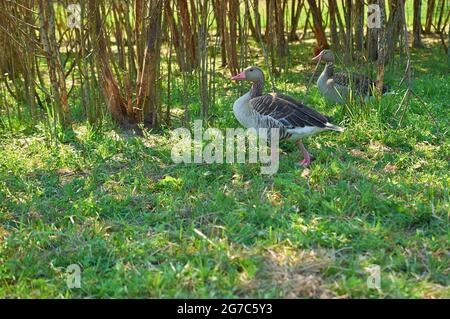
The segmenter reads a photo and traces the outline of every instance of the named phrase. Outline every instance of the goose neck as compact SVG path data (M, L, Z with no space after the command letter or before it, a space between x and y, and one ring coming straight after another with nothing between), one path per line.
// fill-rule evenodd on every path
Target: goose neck
M252 86L250 92L250 97L253 98L257 97L262 95L264 86L264 82L261 80L257 80L259 81L255 81Z
M331 78L334 74L334 67L333 63L330 62L326 64L325 71L324 69L327 78Z

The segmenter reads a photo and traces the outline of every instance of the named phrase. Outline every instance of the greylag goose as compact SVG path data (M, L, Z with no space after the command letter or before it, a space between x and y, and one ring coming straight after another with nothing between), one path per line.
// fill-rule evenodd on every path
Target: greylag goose
M374 95L374 89L377 85L377 81L373 81L368 77L364 75L355 73L334 73L334 55L332 51L327 49L320 52L317 56L313 58L313 61L323 61L328 62L318 79L317 84L320 93L328 100L335 103L343 103L348 100L351 93L354 96L361 96L368 98ZM383 95L387 93L388 87L384 84L382 91Z
M299 149L303 154L304 158L299 164L304 167L308 167L311 163L312 157L305 147L302 142L302 138L310 136L326 130L342 132L344 129L330 123L330 118L304 105L300 102L291 97L278 93L263 94L264 82L264 73L260 68L254 66L249 67L239 74L232 77L231 80L249 81L253 83L249 91L234 102L233 109L234 114L240 124L247 128L265 128L269 129L278 127L280 139L290 139L295 141Z

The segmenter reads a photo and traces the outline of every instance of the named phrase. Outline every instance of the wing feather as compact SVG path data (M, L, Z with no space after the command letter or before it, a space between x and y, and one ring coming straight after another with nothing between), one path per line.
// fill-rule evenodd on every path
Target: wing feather
M308 107L291 97L277 93L270 93L251 99L250 104L256 112L262 116L267 116L281 123L286 127L300 127L311 126L324 128L329 121L330 123L330 118Z

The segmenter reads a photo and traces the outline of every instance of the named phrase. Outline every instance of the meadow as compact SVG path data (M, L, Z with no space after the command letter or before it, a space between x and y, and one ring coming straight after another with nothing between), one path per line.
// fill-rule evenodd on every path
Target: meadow
M174 164L171 159L170 128L145 130L142 136L120 129L106 115L101 126L93 127L77 116L80 105L70 105L75 115L73 130L61 134L56 142L45 126L27 127L13 117L1 116L0 136L0 298L315 298L450 298L449 166L450 68L438 39L427 38L423 49L412 49L413 90L421 99L412 96L406 109L396 112L406 87L397 87L403 75L405 61L397 60L387 68L386 80L398 93L362 106L357 103L343 107L327 103L319 94L313 80L307 103L323 113L334 116L335 122L347 128L344 133L327 133L304 140L316 159L308 170L297 166L299 152L289 141L281 145L280 168L275 175L261 175L259 164ZM274 77L278 90L302 100L314 66L310 61L313 41L290 45L291 69ZM217 68L217 99L211 110L210 127L240 127L232 112L232 104L249 86L230 82L227 71ZM81 267L81 288L68 289L66 268L73 263ZM180 78L173 78L173 103L182 105ZM380 270L380 287L369 287L368 280L378 266ZM189 103L194 111L200 108L197 95L188 95ZM254 62L265 68L261 54L255 53Z

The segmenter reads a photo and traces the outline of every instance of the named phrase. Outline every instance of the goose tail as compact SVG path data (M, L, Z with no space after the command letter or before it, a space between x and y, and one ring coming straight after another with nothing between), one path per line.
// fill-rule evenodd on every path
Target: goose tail
M395 95L399 94L395 91L389 91L384 93L383 92L383 96L391 95Z
M383 96L390 95L397 95L398 93L396 91L392 90L391 86L385 85L383 85L382 94Z
M325 124L325 128L329 130L331 130L339 132L344 132L345 130L346 129L332 124L328 122L328 123Z

